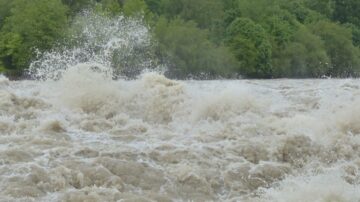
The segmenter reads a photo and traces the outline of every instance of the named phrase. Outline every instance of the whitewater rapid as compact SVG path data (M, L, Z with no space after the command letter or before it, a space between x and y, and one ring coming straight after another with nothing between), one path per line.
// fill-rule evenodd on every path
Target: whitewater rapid
M156 73L144 73L135 80L114 80L84 64L65 70L61 79L44 81L9 81L6 77L0 76L0 201L180 201L311 202L360 202L360 82L354 79L336 80L254 80L182 81L170 80Z

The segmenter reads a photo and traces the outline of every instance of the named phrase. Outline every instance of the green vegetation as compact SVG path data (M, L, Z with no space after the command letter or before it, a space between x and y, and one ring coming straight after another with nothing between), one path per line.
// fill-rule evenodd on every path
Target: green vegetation
M50 49L55 42L62 37L67 24L67 7L62 4L60 0L16 0L12 2L10 13L4 20L2 28L0 32L0 57L2 62L5 66L5 68L15 71L20 71L28 67L29 62L35 55L35 47L40 51Z
M69 0L0 0L0 71L9 74L21 74L35 57L37 51L45 51L62 44L68 33L71 33L71 23L80 10L91 9L103 15L114 16L120 15L129 16L142 16L151 29L154 41L158 41L155 51L160 62L168 67L168 75L172 77L185 78L191 75L195 77L205 75L209 77L233 77L239 75L250 78L275 78L288 77L297 78L329 76L336 77L355 77L360 75L360 0L221 0Z
M154 31L159 43L158 52L162 62L166 64L170 68L169 74L173 77L178 77L183 78L191 74L197 76L201 75L202 73L206 73L206 76L223 76L227 77L231 75L235 66L236 61L229 51L224 46L217 46L208 40L208 32L197 27L193 21L186 22L180 18L169 21L164 18L160 18L157 23Z

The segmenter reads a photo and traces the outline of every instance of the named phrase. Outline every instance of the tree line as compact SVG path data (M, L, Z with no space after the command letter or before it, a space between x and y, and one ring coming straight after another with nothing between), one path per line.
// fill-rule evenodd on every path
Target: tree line
M325 76L338 77L358 77L360 72L360 0L354 0L203 0L45 0L0 0L0 72L11 75L20 75L29 65L36 56L36 52L49 50L53 47L62 43L71 28L72 21L79 12L86 9L91 9L104 15L114 16L123 15L128 17L141 15L151 29L152 36L157 43L155 49L156 55L160 62L168 67L167 73L170 77L185 78L191 75L197 77L204 75L209 78L227 78L239 75L248 78L313 78Z

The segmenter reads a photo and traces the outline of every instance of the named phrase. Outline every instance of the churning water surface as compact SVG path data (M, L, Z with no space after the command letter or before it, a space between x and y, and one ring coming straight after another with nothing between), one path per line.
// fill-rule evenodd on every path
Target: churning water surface
M30 67L30 72L37 80L9 81L6 77L0 76L0 201L196 201L293 202L359 202L360 196L360 80L351 79L339 80L271 80L183 81L170 80L158 73L144 73L135 80L113 79L112 63L115 51L119 61L131 61L132 65L146 67L153 63L145 56L134 62L133 54L140 50L145 54L151 45L148 37L147 28L137 21L129 21L124 18L110 19L84 15L89 21L79 19L81 37L78 47L46 53ZM121 63L125 69L132 66L127 63Z
M85 66L79 66L68 70L59 81L9 81L3 76L0 80L0 201L191 201L345 201L352 202L360 200L360 80L326 80L218 81L174 81L154 73L143 74L139 79L131 81L109 79Z

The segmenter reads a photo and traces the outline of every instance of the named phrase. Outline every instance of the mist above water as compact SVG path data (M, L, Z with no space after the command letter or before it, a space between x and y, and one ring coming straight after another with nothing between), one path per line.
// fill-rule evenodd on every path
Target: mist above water
M113 53L124 53L115 56L122 58L132 58L132 47L150 47L148 31L141 21L119 18L114 21L107 18L86 14L78 19L93 19L90 24L78 22L81 35L75 48L55 50L44 54L29 68L33 76L40 80L26 81L9 81L6 77L0 76L0 201L218 201L247 201L251 202L278 201L292 201L351 202L360 200L360 86L360 80L245 80L183 81L170 80L157 73L143 73L135 80L114 79L114 72ZM152 62L146 57L138 59L140 70Z

